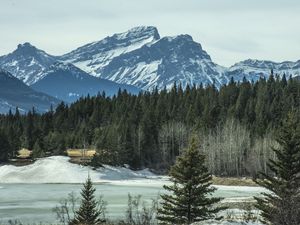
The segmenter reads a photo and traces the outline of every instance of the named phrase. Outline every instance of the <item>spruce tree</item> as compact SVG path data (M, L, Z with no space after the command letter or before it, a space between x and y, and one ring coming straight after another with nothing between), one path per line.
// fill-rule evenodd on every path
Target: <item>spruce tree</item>
M173 184L163 188L171 194L165 194L161 195L162 201L161 206L158 210L158 217L157 217L161 224L191 224L195 222L215 218L217 218L217 213L224 208L213 206L221 200L220 198L211 197L211 194L215 191L215 187L211 187L212 181L212 177L209 173L207 168L205 165L205 156L201 154L197 146L196 140L193 138L188 149L180 156L177 159L175 165L171 167L169 174L171 180Z
M3 162L4 162L8 161L9 157L9 154L11 150L9 143L5 134L0 130L0 163Z
M81 192L82 199L81 204L78 210L76 211L74 220L70 223L73 225L94 225L103 224L104 220L101 217L103 213L99 207L98 208L98 203L95 198L95 193L96 189L94 188L91 180L90 177L88 177Z
M42 145L40 140L38 139L35 143L33 147L33 151L32 152L33 158L41 158L45 156L45 153Z
M271 192L262 193L262 197L257 197L257 208L261 210L262 222L267 224L278 225L300 225L300 124L299 115L297 119L296 114L290 114L288 119L287 119L282 127L276 140L279 143L280 147L276 149L273 149L276 155L276 160L270 160L268 167L273 172L272 176L262 173L262 179L254 181Z

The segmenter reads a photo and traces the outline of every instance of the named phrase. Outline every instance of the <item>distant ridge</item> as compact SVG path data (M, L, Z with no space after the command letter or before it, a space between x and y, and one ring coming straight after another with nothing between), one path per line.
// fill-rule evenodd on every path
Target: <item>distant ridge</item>
M18 107L21 113L26 112L30 110L34 107L37 112L45 112L50 110L51 104L54 108L60 101L60 100L43 93L35 91L13 76L8 72L0 69L0 113L6 113L10 110L14 111Z
M95 77L90 75L71 64L68 64L57 62L44 71L43 78L30 86L37 91L40 91L60 99L66 102L73 102L79 99L80 97L89 95L93 96L103 92L108 96L111 96L118 93L119 89L122 90L126 90L131 93L137 94L141 91L139 88L129 85L123 84L119 84L115 82Z

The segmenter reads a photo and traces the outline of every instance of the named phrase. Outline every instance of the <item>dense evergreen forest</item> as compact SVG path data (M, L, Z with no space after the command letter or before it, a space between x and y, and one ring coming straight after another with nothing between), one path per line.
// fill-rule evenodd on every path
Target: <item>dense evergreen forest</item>
M242 176L255 175L259 170L268 173L267 164L268 159L275 157L269 147L276 145L274 133L290 110L300 112L300 82L296 80L283 78L271 75L269 79L261 79L257 82L252 83L245 80L239 84L232 81L218 90L214 85L205 87L187 86L184 90L180 85L176 85L170 90L143 92L138 95L132 95L123 90L113 97L106 97L104 93L94 97L87 96L68 106L63 102L55 109L41 115L32 110L23 116L17 108L15 113L0 116L0 162L15 157L16 151L22 147L33 149L34 157L40 157L46 154L65 154L66 148L97 148L98 155L91 161L93 165L107 164L118 165L128 164L131 168L139 168L148 167L156 170L163 171L167 169L174 163L175 159L186 146L191 135L198 136L207 159L209 169L213 174L227 176Z

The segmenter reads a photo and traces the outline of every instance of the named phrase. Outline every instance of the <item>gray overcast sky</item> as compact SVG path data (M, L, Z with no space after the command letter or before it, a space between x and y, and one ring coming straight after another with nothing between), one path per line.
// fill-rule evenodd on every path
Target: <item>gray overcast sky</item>
M114 33L121 32L138 25L152 25L157 27L161 36L168 36L180 34L189 34L193 36L194 40L202 44L203 48L210 54L213 60L220 65L229 66L236 62L249 58L266 59L277 61L300 60L300 0L294 0L81 0L0 0L0 55L6 54L14 50L18 43L29 42L51 54L57 55L65 53L91 41L99 40Z

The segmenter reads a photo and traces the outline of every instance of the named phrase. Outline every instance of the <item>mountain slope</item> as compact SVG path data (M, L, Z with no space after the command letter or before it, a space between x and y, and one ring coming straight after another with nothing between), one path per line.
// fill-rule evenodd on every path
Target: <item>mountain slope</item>
M174 37L166 37L160 38L156 27L136 27L126 32L108 37L101 41L88 44L60 57L61 60L73 63L83 70L95 76L99 77L120 83L133 85L146 90L150 90L157 86L160 89L173 86L174 82L181 82L184 87L187 84L210 84L214 83L218 86L227 82L227 78L224 74L224 68L212 62L210 56L202 49L201 45L193 41L192 37L188 35L181 35Z
M107 37L102 40L85 45L60 57L60 60L70 63L72 63L83 70L95 76L100 76L101 71L104 66L108 65L113 58L125 53L138 49L144 45L152 42L160 38L157 29L154 27L148 26L150 27L137 27L133 28L126 32L122 33L115 34L112 36Z
M136 87L124 84L118 84L114 82L95 77L90 75L71 64L55 63L47 69L43 75L43 78L38 81L30 86L34 89L63 100L67 102L72 102L76 100L82 96L92 95L96 95L104 91L107 95L111 96L117 93L119 89L124 89L128 90L128 92L136 94L141 90Z
M1 68L9 72L16 77L21 80L25 83L29 85L39 80L41 75L45 69L56 61L55 57L50 55L43 51L36 48L29 43L19 44L15 51L7 55L0 57L0 68Z
M58 99L49 96L43 93L37 92L32 89L6 71L0 69L0 113L7 113L10 109L14 110L17 107L24 112L32 109L32 107L35 107L36 111L40 112L44 112L49 110L52 104L54 106L60 102Z
M115 81L119 83L125 83L134 85L144 89L150 90L157 86L160 89L173 86L174 82L181 83L184 87L188 84L198 84L202 83L206 84L210 84L214 83L218 86L227 82L226 78L224 75L224 68L212 62L210 56L202 49L201 45L193 41L192 37L188 35L180 35L173 37L165 37L153 43L145 45L139 49L116 57L101 71L101 77L107 79Z

